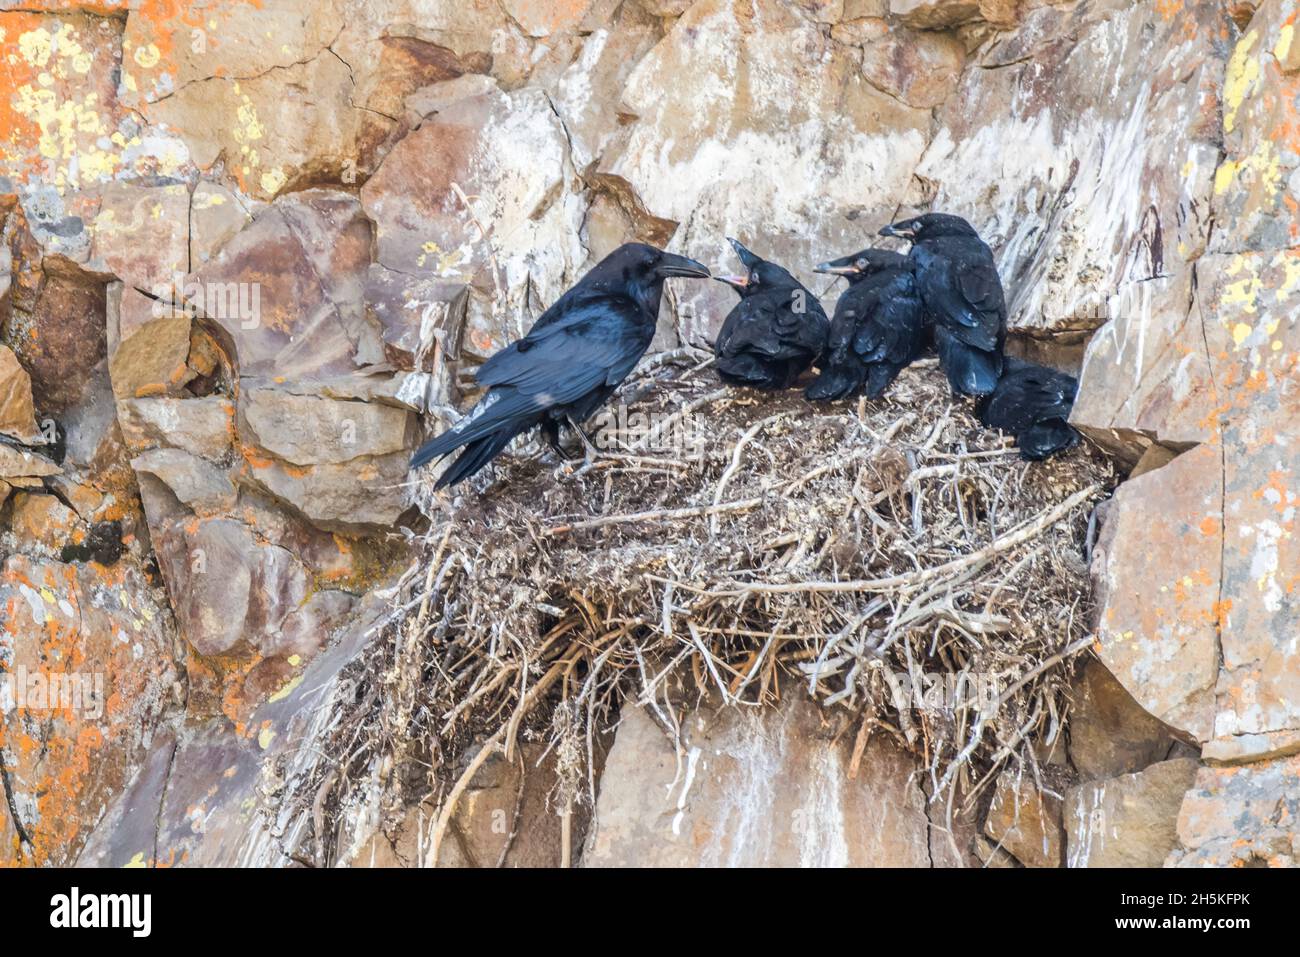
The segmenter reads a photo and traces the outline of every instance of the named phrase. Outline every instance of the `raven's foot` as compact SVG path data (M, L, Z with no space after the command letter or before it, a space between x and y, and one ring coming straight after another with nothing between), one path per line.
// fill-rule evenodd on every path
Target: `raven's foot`
M553 441L549 440L546 443L550 450L552 450L561 464L578 459L577 455L571 453L563 447L558 439Z
M590 437L582 427L575 421L571 418L567 418L568 424L580 438L583 444L585 451L585 460L588 465L597 460L603 457L592 441Z

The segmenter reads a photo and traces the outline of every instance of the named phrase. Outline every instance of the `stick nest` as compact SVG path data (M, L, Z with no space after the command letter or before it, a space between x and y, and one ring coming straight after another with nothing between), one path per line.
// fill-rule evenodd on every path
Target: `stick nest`
M457 800L485 759L500 752L516 762L520 742L541 742L556 750L558 778L551 797L563 815L595 794L594 742L626 703L646 707L674 737L683 710L705 698L725 706L769 707L795 681L857 728L853 768L870 734L889 734L914 753L930 779L932 800L973 801L1008 762L1034 762L1033 742L1052 744L1062 732L1068 704L1064 694L1075 660L1089 645L1090 591L1085 559L1093 507L1117 482L1110 460L1087 443L1044 463L1024 463L1008 439L979 425L967 400L954 398L932 359L905 370L882 401L813 405L795 391L770 395L720 387L714 372L689 349L654 360L620 392L625 403L658 424L647 433L615 435L620 447L591 462L561 466L529 446L448 495L426 495L425 555L400 581L391 615L353 676L356 693L334 703L337 753L301 786L315 807L315 859L323 864L341 855L339 821L356 820L364 807L385 826L422 800L441 807L424 856L435 861ZM948 693L922 702L915 689L937 687ZM704 441L673 445L685 431Z

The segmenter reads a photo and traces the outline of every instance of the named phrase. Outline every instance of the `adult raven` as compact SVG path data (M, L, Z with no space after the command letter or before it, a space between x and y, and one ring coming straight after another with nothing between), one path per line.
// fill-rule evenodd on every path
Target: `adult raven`
M985 395L993 391L1002 372L1006 322L1006 309L1004 293L990 249L966 220L949 214L929 213L884 227L879 234L907 239L913 244L908 257L912 260L919 293L934 321L935 346L953 391L969 395Z
M709 278L709 270L699 262L638 243L623 244L599 263L539 317L526 336L497 352L480 367L475 378L490 390L462 420L420 448L411 459L413 469L461 448L465 449L435 483L435 489L453 485L476 473L520 434L539 425L550 443L557 446L560 423L568 423L581 433L580 424L604 403L638 362L654 337L664 279L672 276Z
M740 301L726 317L714 346L720 379L731 384L771 390L788 388L823 353L829 329L829 321L817 298L782 267L756 256L735 239L728 239L748 272L743 276L720 276L715 278L732 286L740 296Z
M1077 380L1070 375L1012 357L1006 357L1004 374L991 394L980 398L976 404L976 411L981 421L988 427L997 428L1014 436L1023 458L1030 460L1041 460L1056 452L1070 448L1079 442L1079 434L1067 423L1077 392Z
M919 357L926 348L928 337L925 309L915 284L909 258L891 250L869 249L818 265L815 271L845 276L849 284L837 301L820 376L805 391L811 400L837 400L861 393L872 399L879 397L902 369Z

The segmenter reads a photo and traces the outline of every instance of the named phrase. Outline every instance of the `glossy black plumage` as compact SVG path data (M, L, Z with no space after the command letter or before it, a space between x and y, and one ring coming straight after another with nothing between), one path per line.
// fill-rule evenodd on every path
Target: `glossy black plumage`
M804 287L786 270L753 254L733 238L731 243L747 269L746 276L715 277L735 288L741 298L726 318L715 343L716 365L720 378L730 384L770 390L788 388L824 351L830 323L815 295Z
M910 259L896 252L869 249L816 266L816 271L844 275L850 283L837 302L819 377L805 391L809 399L827 401L863 394L872 399L880 396L901 370L921 355L928 344L926 313L915 284Z
M1007 356L1003 375L994 391L977 402L975 411L986 426L999 429L1014 436L1023 458L1030 460L1041 460L1056 452L1073 447L1079 440L1079 434L1067 423L1077 392L1077 380L1068 374Z
M949 214L929 213L885 227L880 234L908 239L913 243L909 256L913 263L918 291L934 322L934 339L939 358L954 391L969 395L984 395L992 392L1001 376L1007 313L1003 289L991 251L966 220Z
M697 262L641 244L624 244L600 262L536 321L526 336L494 354L477 372L477 381L490 390L461 421L420 448L411 459L415 468L460 449L464 450L438 479L435 488L453 485L474 474L505 448L513 438L534 427L542 426L549 440L557 437L560 422L580 423L606 401L641 358L654 336L664 279L670 276L708 277L708 269Z

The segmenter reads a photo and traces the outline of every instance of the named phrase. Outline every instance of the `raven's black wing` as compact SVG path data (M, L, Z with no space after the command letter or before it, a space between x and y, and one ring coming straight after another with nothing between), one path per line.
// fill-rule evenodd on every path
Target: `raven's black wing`
M879 396L901 370L921 355L927 344L926 311L913 283L910 271L890 270L870 276L851 285L841 296L837 304L820 377L805 393L812 400L842 399L862 390L865 382L867 395Z
M783 289L747 297L741 300L726 318L715 345L718 357L735 357L747 353L774 360L793 359L819 355L826 346L829 323L819 302L806 290Z
M817 358L826 349L830 326L830 321L816 296L810 291L801 286L796 289L784 291L785 308L778 312L778 332L789 346L796 350L796 357L803 353Z
M875 287L873 296L866 300L867 309L857 324L853 341L853 350L867 363L885 362L901 367L916 359L924 349L926 338L926 311L913 285L911 273L900 270L897 274L883 276L882 281Z
M1006 309L1003 288L991 253L981 240L973 238L956 238L927 244L929 254L917 277L923 297L938 321L946 325L953 336L965 344L987 352L1000 351L1005 334Z
M495 354L477 370L478 383L491 387L487 395L457 424L421 448L412 461L418 465L503 429L518 432L535 424L547 410L577 401L595 389L618 384L635 367L653 337L654 326L630 298L607 296L577 302L567 315L539 329L536 324L528 335Z
M535 325L528 335L495 354L479 368L476 378L480 384L495 387L511 387L536 399L540 407L567 405L598 386L619 384L636 365L653 337L654 325L632 299L618 296L600 296L576 302L567 315L540 329Z
M760 295L742 298L726 317L715 344L715 351L720 358L730 358L749 353L766 358L776 358L782 355L785 348L778 333L778 307L770 297Z
M1077 392L1077 380L1073 377L1055 370L1025 362L1016 362L1006 372L991 395L979 403L977 411L985 425L1018 434L1037 424L1055 420L1064 422L1068 420Z

